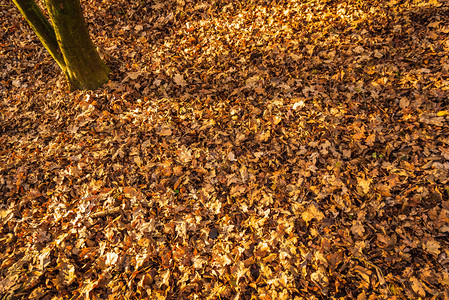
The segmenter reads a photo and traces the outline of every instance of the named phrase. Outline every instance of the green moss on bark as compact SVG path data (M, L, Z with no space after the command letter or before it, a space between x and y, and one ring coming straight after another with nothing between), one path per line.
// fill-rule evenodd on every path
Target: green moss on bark
M32 28L44 46L61 68L61 69L65 70L65 65L64 60L57 41L55 33L50 23L45 17L43 13L39 7L34 0L13 0L13 2L18 8L21 13Z
M36 33L46 48L61 68L66 76L71 90L82 89L95 89L108 82L110 70L101 59L89 35L79 0L45 0L46 5L51 19L52 26L45 17L39 7L34 0L12 0Z

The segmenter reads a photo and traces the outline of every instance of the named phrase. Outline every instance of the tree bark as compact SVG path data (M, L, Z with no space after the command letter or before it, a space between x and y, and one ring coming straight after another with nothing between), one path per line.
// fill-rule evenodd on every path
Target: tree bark
M44 46L58 64L64 71L65 65L64 60L57 41L55 33L50 23L45 17L43 13L39 7L34 0L12 0L17 7L28 23L32 28Z
M101 59L89 35L86 23L85 23L81 6L80 0L45 0L45 1L53 27L45 17L34 0L12 0L36 33L46 48L64 72L71 90L82 89L96 89L108 81L109 69Z

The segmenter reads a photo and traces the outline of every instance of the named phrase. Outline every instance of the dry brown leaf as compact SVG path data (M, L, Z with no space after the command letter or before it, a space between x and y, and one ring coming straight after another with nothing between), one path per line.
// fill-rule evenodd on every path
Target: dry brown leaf
M415 276L411 276L413 277L410 277L410 283L413 290L413 291L421 297L425 297L426 295L426 293L423 286L419 280Z
M186 86L187 84L187 83L182 75L179 74L175 74L173 78L174 82L178 85L182 86Z
M435 240L431 239L432 240L428 240L425 244L425 250L429 253L434 255L438 255L441 253L440 248L441 246L439 242Z
M158 132L157 134L161 136L168 136L172 135L172 131L171 128L167 127L162 127Z

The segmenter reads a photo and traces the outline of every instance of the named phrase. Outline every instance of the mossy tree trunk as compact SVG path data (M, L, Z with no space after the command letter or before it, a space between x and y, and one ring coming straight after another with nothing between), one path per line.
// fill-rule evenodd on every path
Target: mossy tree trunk
M45 0L46 5L48 10L52 25L46 18L34 0L12 0L33 29L45 47L61 68L66 76L71 90L80 89L96 89L108 81L109 69L101 59L89 35L86 23L85 23L80 2L79 0Z

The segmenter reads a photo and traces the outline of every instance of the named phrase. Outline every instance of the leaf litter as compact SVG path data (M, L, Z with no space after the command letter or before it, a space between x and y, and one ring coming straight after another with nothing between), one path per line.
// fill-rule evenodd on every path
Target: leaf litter
M1 0L0 129L0 294L3 299L117 299L140 298L171 299L325 299L348 298L445 299L449 297L449 182L449 98L449 8L444 1L215 1L194 1L132 2L117 0L82 2L93 38L113 71L113 79L101 90L69 93L56 65L11 3Z

